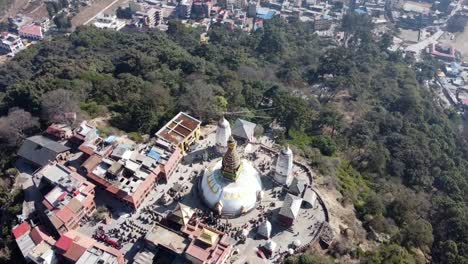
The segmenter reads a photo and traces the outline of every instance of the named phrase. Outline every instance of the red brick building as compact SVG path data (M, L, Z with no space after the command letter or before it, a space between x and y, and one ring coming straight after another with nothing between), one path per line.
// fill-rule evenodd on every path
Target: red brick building
M56 163L50 163L39 170L34 176L41 178L41 181L53 186L52 190L45 195L42 203L46 208L46 215L50 223L59 234L76 228L84 218L89 217L94 213L96 206L94 201L95 193L94 189L95 185L86 180L85 178L63 165Z

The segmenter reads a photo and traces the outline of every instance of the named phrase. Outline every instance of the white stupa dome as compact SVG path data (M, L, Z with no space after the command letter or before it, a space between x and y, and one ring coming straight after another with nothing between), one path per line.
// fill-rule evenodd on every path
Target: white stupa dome
M263 190L259 173L250 161L244 159L240 159L237 153L235 141L231 136L228 141L228 149L222 160L218 160L209 165L205 170L203 176L200 186L202 197L207 206L216 212L222 215L231 217L240 215L249 211L255 207L260 193Z
M201 184L201 190L204 201L211 209L217 211L217 205L222 207L220 213L223 215L237 216L241 214L249 211L255 207L257 200L258 193L262 190L261 180L258 172L248 160L241 160L241 170L236 181L232 181L223 177L221 169L222 161L218 160L205 170Z

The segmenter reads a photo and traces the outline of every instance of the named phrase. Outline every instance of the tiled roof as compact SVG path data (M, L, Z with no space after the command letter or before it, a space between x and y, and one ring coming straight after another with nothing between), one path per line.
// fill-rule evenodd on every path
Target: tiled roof
M40 37L42 37L42 30L41 26L36 25L32 24L31 25L27 25L22 27L19 31L20 34L25 34L32 35Z
M86 252L87 248L86 246L73 242L70 246L66 253L63 256L75 262ZM91 246L90 244L89 246Z
M37 244L38 244L44 240L46 240L48 239L48 235L42 231L40 227L36 227L32 229L29 235L36 245Z
M21 237L25 234L31 230L31 226L27 223L29 222L23 222L23 223L19 225L12 230L13 236L14 234L15 239L17 239Z
M55 246L60 249L64 252L68 251L73 242L73 241L70 237L63 235L62 235L56 243Z

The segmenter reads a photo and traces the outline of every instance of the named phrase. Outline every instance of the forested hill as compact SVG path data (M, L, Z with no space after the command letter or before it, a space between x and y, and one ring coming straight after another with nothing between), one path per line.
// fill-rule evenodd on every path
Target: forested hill
M335 258L348 254L364 263L422 263L426 258L438 263L467 263L468 243L467 197L467 169L468 145L455 128L459 121L454 114L440 109L431 88L420 85L434 74L433 62L417 63L402 58L401 54L387 51L391 38L388 34L376 39L370 34L372 26L366 17L346 17L343 29L351 36L345 49L315 35L311 24L294 21L287 22L278 18L266 23L265 28L249 35L214 25L209 32L209 44L200 44L200 31L175 23L170 24L168 32L129 33L104 31L90 27L80 28L69 36L36 45L17 55L14 60L0 67L0 96L1 102L0 137L3 172L11 165L12 154L24 136L36 132L54 119L51 109L63 111L81 110L82 114L93 117L111 114L111 125L128 132L151 133L163 122L181 110L188 111L207 122L215 118L220 111L244 111L273 108L269 111L253 112L247 118L266 127L275 119L287 129L277 134L279 141L292 143L324 176L333 178L344 197L343 204L353 203L367 231L388 234L389 239L373 252L364 252L350 242L330 251ZM3 228L2 247L13 246L9 228ZM3 223L14 224L14 210L1 216ZM310 256L288 260L292 263L313 263ZM18 128L18 115L22 125ZM7 185L1 191L7 193Z

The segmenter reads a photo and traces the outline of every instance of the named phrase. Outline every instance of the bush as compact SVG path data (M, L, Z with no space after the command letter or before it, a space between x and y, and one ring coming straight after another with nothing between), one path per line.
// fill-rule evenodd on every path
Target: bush
M320 149L321 153L324 155L330 156L334 154L337 149L336 143L334 141L331 137L323 135L319 135L321 136L316 136L312 138L311 142L311 146Z
M82 102L80 105L81 110L82 110L89 114L91 118L95 118L100 115L104 114L106 111L105 107L102 106L93 101L92 101L88 103L86 102Z
M129 139L130 139L136 142L136 143L140 143L143 142L143 138L141 134L137 132L131 132L127 134Z

